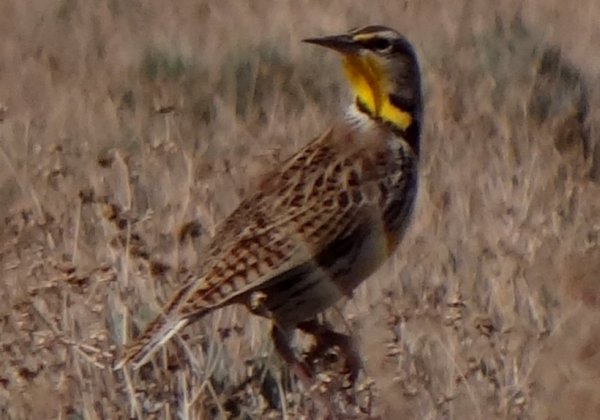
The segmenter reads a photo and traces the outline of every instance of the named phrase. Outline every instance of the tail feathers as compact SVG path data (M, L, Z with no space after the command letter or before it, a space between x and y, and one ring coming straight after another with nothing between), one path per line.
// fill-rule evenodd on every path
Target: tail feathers
M130 344L121 358L116 364L114 368L116 370L123 368L127 364L131 364L134 369L137 369L146 363L153 354L174 335L183 328L190 322L190 318L170 318L164 315L159 315L134 342Z

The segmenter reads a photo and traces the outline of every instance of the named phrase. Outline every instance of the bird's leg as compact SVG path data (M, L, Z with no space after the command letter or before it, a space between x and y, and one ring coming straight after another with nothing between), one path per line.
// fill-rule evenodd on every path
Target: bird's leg
M310 360L321 355L328 349L334 346L338 346L341 354L345 356L345 367L349 375L350 382L354 383L358 376L362 363L361 359L356 347L353 342L351 336L337 332L325 325L320 323L315 320L301 322L297 327L302 331L314 336L316 341L316 345L307 356L307 360Z
M282 329L275 324L273 324L271 333L275 349L289 366L291 366L292 370L309 390L314 384L314 377L308 365L296 357L293 350L290 346L290 331Z
M280 355L284 360L292 369L295 374L305 386L308 392L314 395L317 401L329 412L329 416L324 418L331 419L337 419L336 411L331 400L319 392L315 386L317 382L310 368L305 362L298 359L295 355L289 344L291 331L283 329L274 324L271 332L275 348Z
M314 377L308 365L296 357L293 350L290 345L292 331L278 326L276 322L272 323L271 335L275 349L305 386L309 389L314 385ZM264 303L267 296L263 291L255 291L249 295L246 305L253 314L272 319L272 315Z

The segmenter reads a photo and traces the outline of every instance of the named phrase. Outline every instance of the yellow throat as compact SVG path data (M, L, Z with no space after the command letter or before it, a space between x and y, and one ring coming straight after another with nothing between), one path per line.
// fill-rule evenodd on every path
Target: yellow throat
M367 56L361 56L346 54L343 60L343 68L354 93L360 102L366 109L372 117L381 119L382 121L387 122L402 130L406 130L412 122L412 117L410 113L399 108L390 102L390 96L393 92L393 84L387 73L380 63L376 62L374 58Z

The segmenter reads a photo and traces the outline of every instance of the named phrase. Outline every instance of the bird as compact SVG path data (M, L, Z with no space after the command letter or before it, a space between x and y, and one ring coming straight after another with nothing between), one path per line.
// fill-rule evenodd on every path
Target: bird
M352 29L342 34L303 39L307 43L327 48L340 54L344 73L353 97L346 111L337 116L327 130L269 172L257 186L220 225L201 260L200 268L185 281L158 315L134 341L125 348L114 369L130 366L136 369L147 363L153 354L182 329L218 308L234 304L244 304L251 313L270 319L272 323L271 335L277 352L304 381L315 377L306 361L296 356L290 342L296 329L312 334L315 338L349 349L352 342L346 334L338 333L316 319L318 315L344 298L351 298L356 287L378 269L396 250L412 220L418 191L418 174L423 106L420 69L415 49L404 35L386 26L371 25ZM348 349L348 361L359 363L356 352Z

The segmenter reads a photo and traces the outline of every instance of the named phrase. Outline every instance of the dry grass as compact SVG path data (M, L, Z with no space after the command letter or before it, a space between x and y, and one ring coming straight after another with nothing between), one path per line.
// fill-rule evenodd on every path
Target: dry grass
M600 418L600 107L598 50L600 9L598 1L503 3L491 10L489 2L377 1L355 3L340 1L186 1L168 2L3 0L0 4L0 318L0 418L280 418L312 418L324 415L274 356L263 320L249 318L244 310L226 309L190 328L153 363L131 377L109 369L114 352L153 316L187 271L194 270L202 245L258 174L322 131L341 106L344 88L333 56L298 42L303 37L341 31L360 24L384 23L403 31L418 47L425 79L427 101L421 193L415 222L396 259L365 284L342 310L352 324L367 368L356 390L335 392L335 404L345 418L512 419Z

